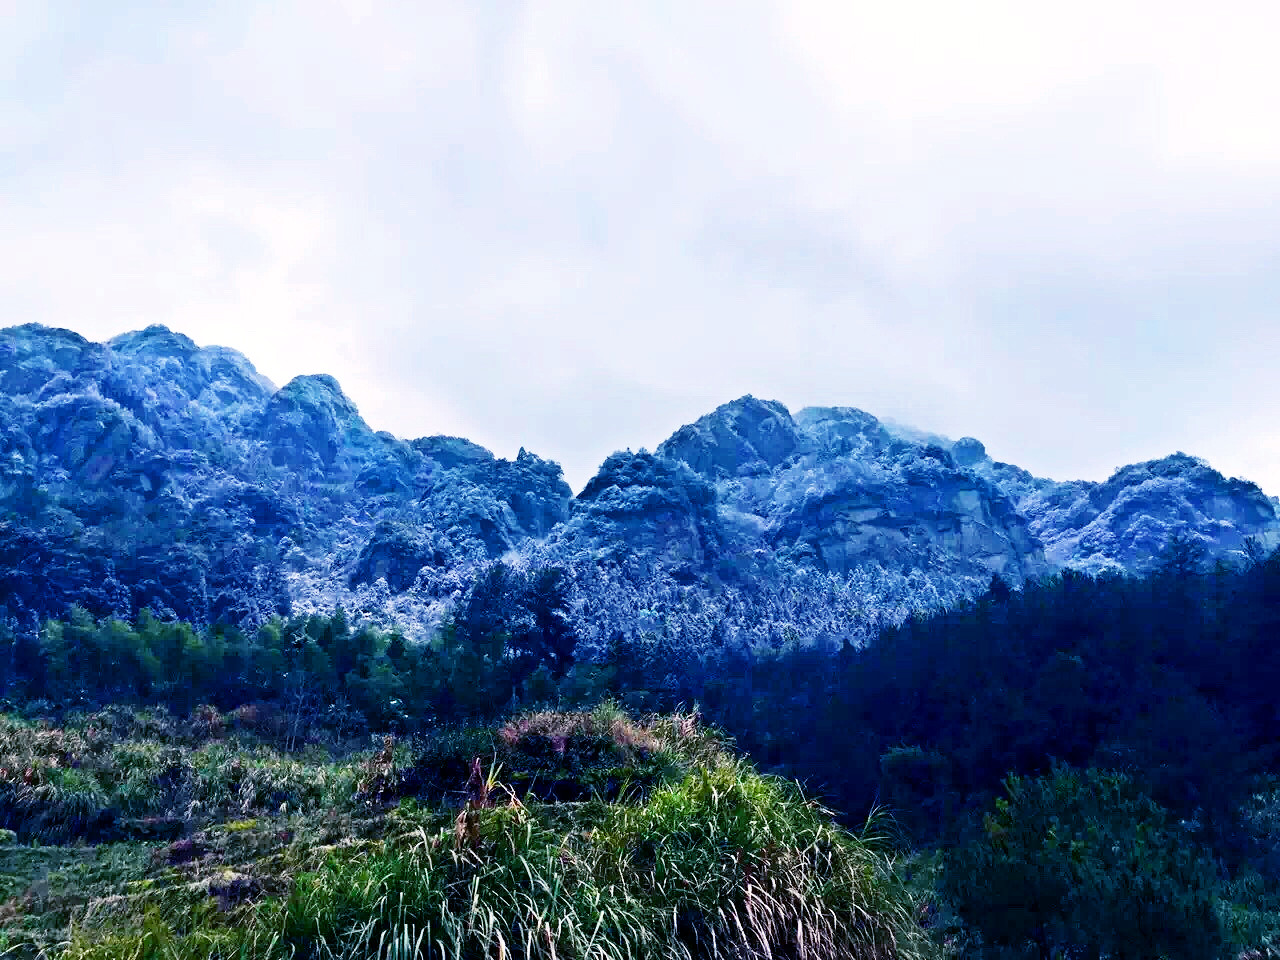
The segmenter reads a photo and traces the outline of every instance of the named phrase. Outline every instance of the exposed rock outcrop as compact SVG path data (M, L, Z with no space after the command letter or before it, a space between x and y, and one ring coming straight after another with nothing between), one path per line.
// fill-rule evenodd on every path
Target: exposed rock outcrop
M724 535L720 525L714 488L684 465L644 451L611 455L574 501L572 516L562 536L566 541L589 545L613 561L625 559L661 564L667 571L688 583L712 571L724 548Z

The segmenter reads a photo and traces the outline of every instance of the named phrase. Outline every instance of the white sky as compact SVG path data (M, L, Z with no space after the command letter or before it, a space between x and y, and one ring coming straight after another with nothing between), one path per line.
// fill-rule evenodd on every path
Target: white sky
M276 383L313 371L335 374L372 426L406 436L459 433L511 457L521 445L561 462L576 490L613 449L654 445L680 425L746 392L790 405L846 404L942 434L978 436L993 455L1054 478L1103 478L1119 465L1184 449L1280 494L1280 3L949 2L499 3L460 2L76 3L0 1L0 326L38 320L100 339L156 322L242 351Z

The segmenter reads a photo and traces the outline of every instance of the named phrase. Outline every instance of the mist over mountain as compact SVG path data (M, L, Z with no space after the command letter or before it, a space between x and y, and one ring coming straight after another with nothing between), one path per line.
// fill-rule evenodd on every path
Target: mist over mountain
M1249 481L1226 478L1199 459L1182 453L1118 469L1106 482L1054 481L991 459L977 439L951 440L889 424L852 407L813 407L793 413L777 402L743 396L676 430L654 452L615 452L575 498L556 463L526 451L507 461L462 438L436 436L406 440L372 429L330 375L302 376L277 389L234 349L198 346L181 334L155 326L98 344L66 331L32 324L0 330L0 614L22 628L78 602L94 613L131 616L142 608L203 624L252 625L282 611L328 611L339 605L355 615L427 636L492 562L565 568L583 649L601 649L611 636L657 630L690 650L728 644L839 643L984 589L995 573L1015 584L1059 570L1141 572L1151 568L1175 533L1201 544L1212 559L1240 559L1251 536L1267 549L1280 543L1280 506Z

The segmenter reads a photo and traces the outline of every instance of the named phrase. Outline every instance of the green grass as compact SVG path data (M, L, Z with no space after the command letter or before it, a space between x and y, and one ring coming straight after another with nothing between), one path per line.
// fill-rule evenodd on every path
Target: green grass
M609 704L588 713L530 713L492 730L449 730L410 745L390 743L338 759L318 750L289 754L253 740L184 740L167 726L168 741L128 737L94 753L94 761L49 772L42 784L65 794L50 822L116 804L131 817L173 817L181 836L69 846L66 833L23 837L45 845L0 847L0 924L8 957L26 958L286 958L322 960L665 958L910 958L936 955L916 923L919 900L906 889L885 844L871 829L856 835L834 825L829 812L804 797L796 785L757 773L691 715L634 720ZM88 745L75 727L60 733L4 719L2 730L34 761Z

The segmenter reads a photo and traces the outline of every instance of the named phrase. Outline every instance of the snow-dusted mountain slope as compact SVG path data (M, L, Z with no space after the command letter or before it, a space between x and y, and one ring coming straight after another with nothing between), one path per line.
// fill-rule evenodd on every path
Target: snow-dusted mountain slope
M779 403L742 397L675 431L654 453L615 453L575 499L555 463L525 452L509 462L460 437L403 440L370 428L332 376L300 376L277 390L233 349L198 346L180 334L155 326L96 345L71 332L30 325L0 330L0 616L26 621L80 603L99 613L152 610L201 622L253 623L290 606L305 611L342 603L355 612L427 628L464 593L476 571L494 560L564 566L571 572L585 635L672 625L659 611L681 610L680 629L718 637L735 632L760 642L803 631L834 639L983 588L995 572L1015 582L1061 568L1144 570L1175 531L1201 541L1212 556L1231 559L1255 536L1269 547L1280 541L1277 503L1247 481L1226 479L1201 461L1181 454L1120 469L1106 483L1055 482L991 460L976 439L951 440L890 425L854 408L808 408L793 415Z

